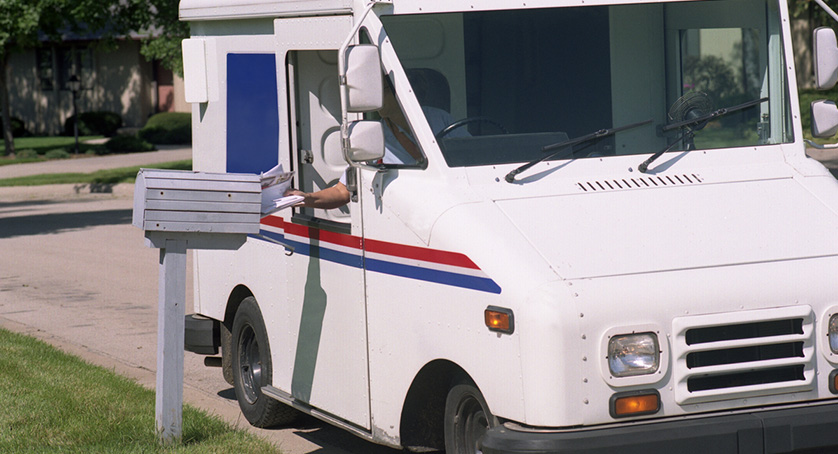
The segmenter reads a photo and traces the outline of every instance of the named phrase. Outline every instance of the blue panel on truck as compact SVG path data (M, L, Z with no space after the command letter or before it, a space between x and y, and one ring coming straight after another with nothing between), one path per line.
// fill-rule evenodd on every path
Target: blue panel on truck
M230 173L258 173L269 170L278 163L278 151L279 129L276 66L275 54L227 54L227 148L226 171Z

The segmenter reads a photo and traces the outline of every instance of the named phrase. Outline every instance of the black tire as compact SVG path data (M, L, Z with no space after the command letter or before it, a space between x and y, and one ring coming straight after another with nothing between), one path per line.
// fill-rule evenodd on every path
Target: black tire
M234 389L241 411L251 425L264 428L292 422L298 414L295 409L262 394L261 387L272 383L272 369L270 349L263 319L256 301L252 296L243 300L236 313L233 324L232 337L232 362Z
M471 454L480 453L479 442L487 430L498 425L498 420L491 413L482 395L475 385L469 380L462 380L450 389L446 400L444 420L444 429L446 454Z

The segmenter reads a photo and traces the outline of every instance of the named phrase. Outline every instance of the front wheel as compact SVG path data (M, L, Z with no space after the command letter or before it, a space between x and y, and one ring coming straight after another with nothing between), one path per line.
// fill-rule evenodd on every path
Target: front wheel
M444 426L446 454L471 454L480 453L479 441L488 430L498 424L497 418L492 415L481 393L473 383L467 380L452 387L448 394L445 407Z
M271 383L272 369L270 350L266 330L262 316L255 298L247 297L240 305L234 318L232 334L232 363L233 383L236 396L243 414L249 423L257 427L268 427L292 422L298 414L296 410L262 394L261 387Z

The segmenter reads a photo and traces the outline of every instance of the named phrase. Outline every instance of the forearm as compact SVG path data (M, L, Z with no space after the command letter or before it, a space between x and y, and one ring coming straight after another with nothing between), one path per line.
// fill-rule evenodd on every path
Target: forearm
M289 191L289 194L303 195L303 206L322 209L329 209L338 208L347 204L350 200L350 194L347 188L340 182L335 185L322 190L310 193L305 193L297 190Z

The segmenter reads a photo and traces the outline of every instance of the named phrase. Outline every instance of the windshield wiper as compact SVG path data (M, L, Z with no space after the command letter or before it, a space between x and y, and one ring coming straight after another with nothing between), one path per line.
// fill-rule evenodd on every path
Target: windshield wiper
M677 139L668 145L663 149L654 154L638 166L638 170L642 173L646 173L648 166L666 152L670 151L676 144L686 138L692 138L695 134L696 130L701 128L691 129L690 126L697 126L728 114L769 101L767 96L759 99L754 100L731 107L723 108L695 118L677 122L663 126L661 132L667 132L672 130L686 127L688 131L684 133Z
M525 164L511 171L505 176L505 180L510 183L514 182L517 175L539 163L552 158L562 153L569 151L573 153L573 149L567 150L566 149L573 146L593 140L613 135L619 132L631 129L651 123L652 119L611 129L602 129L580 137L545 146L542 148L542 152L556 151Z

